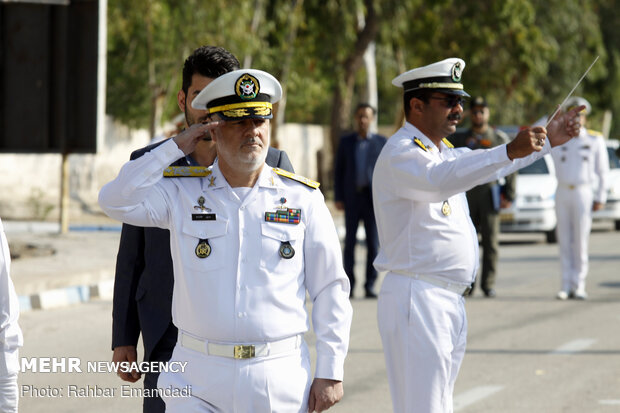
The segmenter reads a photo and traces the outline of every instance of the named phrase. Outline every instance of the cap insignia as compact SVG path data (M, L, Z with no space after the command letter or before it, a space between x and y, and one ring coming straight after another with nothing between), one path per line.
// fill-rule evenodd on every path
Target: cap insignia
M258 80L253 76L246 73L241 76L235 83L235 91L238 96L243 100L248 100L256 98L259 92L260 88Z
M456 62L452 68L451 75L453 81L455 82L459 82L461 81L462 71L461 64L460 62Z

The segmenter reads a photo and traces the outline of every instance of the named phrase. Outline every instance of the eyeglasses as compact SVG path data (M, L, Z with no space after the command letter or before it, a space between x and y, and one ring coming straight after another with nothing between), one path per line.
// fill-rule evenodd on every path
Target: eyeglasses
M480 109L475 109L477 110L472 110L471 112L473 115L482 114L484 113L484 110Z
M458 105L462 107L464 107L465 100L463 97L455 95L451 95L453 96L445 97L430 97L430 99L432 99L441 100L445 102L445 106L449 108L453 108Z

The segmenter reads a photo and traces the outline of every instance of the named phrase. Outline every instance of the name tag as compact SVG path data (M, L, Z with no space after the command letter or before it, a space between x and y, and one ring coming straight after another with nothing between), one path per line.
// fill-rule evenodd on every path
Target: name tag
M192 214L192 221L209 221L216 220L216 214L214 213L205 213L203 214Z

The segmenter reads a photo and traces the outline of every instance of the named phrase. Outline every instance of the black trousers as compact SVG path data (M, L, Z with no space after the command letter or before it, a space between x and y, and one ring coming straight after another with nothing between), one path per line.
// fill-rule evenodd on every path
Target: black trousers
M153 350L149 359L149 361L153 361L168 362L170 359L177 341L178 330L171 322L168 328ZM155 396L153 397L144 397L143 404L143 413L165 413L165 403L160 397ZM149 393L156 394L153 390L157 388L157 384L159 373L146 373L144 379L144 388L149 389Z
M378 237L371 192L368 188L364 190L357 192L355 202L351 203L345 203L345 226L346 230L343 260L344 269L350 281L352 292L355 286L356 280L354 273L354 264L355 262L354 253L356 241L356 234L360 219L363 220L366 234L366 245L367 249L366 264L366 280L364 286L366 291L372 291L377 278L377 272L372 264L378 252Z

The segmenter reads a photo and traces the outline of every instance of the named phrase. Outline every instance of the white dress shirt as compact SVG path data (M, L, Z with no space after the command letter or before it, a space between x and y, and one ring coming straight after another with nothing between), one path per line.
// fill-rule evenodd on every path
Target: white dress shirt
M407 123L390 138L378 158L373 177L373 199L381 249L373 264L378 270L427 275L449 282L466 284L474 281L478 265L478 244L476 232L470 218L465 191L483 183L495 180L531 163L549 151L550 144L546 143L542 150L523 158L512 161L507 157L506 144L489 149L450 148L443 142L440 149L411 123ZM413 141L417 137L426 150ZM444 213L446 201L449 206L449 213Z
M605 203L607 199L607 185L609 166L609 162L606 145L602 135L589 133L589 131L582 127L579 136L571 140L565 144L552 150L551 153L554 161L557 179L559 185L569 186L594 185L594 200L601 203Z
M212 341L228 343L254 343L267 342L306 332L309 327L309 319L305 309L306 289L313 303L313 324L317 339L317 364L315 377L342 380L344 360L347 352L352 311L349 299L349 281L343 269L339 242L332 218L325 204L322 193L293 180L281 177L265 164L255 186L240 200L220 172L217 162L211 167L211 175L203 178L162 178L162 170L184 155L171 140L123 166L116 179L103 187L99 197L100 205L109 216L137 226L156 226L169 229L175 277L172 314L176 327L193 335ZM276 211L278 207L301 209L301 218L298 224L267 222L264 213ZM211 250L209 257L199 259L195 250L200 240L208 240ZM280 255L281 244L288 241L296 253L287 260ZM192 213L214 214L211 220L192 220ZM204 197L204 209L200 208L199 197Z

